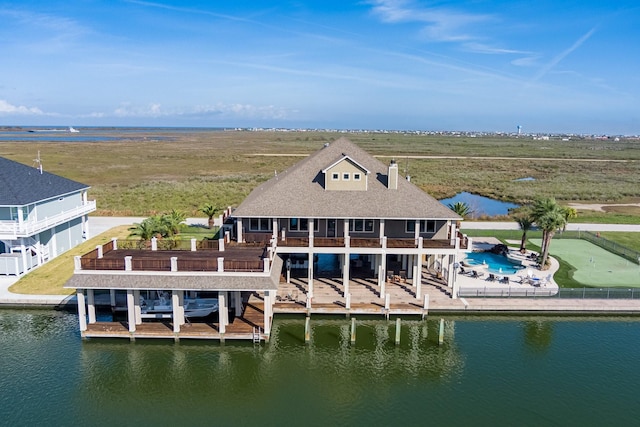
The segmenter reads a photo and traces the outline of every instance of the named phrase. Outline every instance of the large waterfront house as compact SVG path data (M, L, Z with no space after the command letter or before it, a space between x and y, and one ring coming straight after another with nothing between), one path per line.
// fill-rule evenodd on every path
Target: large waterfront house
M0 275L21 275L72 248L85 240L88 232L88 214L96 209L96 202L87 200L88 186L42 170L42 165L28 166L0 156Z
M290 299L307 312L325 309L331 304L352 313L374 300L373 309L389 308L389 288L394 282L405 286L402 297L412 299L407 308L422 307L424 294L421 288L427 277L439 283L442 291L455 298L457 293L455 266L459 250L470 243L456 228L462 218L402 176L394 159L385 164L345 138L340 138L255 188L239 206L224 213L224 225L215 249L204 249L199 242L192 241L187 250L160 251L156 240L151 243L152 250L125 249L122 242L114 241L76 260L74 276L66 286L77 290L81 326L84 336L121 336L113 327L91 327L95 322L96 291L109 291L112 306L118 306L118 294L126 307L128 332L133 338L144 326L144 298L155 298L162 292L171 297L173 335L185 336L181 326L189 322L190 332L196 330L185 316L185 306L200 293L216 293L220 310L215 333L232 337L230 317L247 319L249 311L256 309L260 320L248 322L263 328L262 333L268 337L274 304ZM321 296L316 294L316 283L329 284L338 292L323 309ZM150 332L150 336L172 336L166 328ZM356 287L372 294L368 296L354 296ZM283 292L291 283L295 284L294 292ZM86 322L85 296L87 300L89 326ZM259 302L251 303L250 296L256 296Z

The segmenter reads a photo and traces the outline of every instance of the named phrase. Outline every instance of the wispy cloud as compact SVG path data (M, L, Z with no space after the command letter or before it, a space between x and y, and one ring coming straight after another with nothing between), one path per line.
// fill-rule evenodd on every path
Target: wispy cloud
M488 45L483 43L475 42L469 42L462 45L463 49L474 53L487 54L497 54L501 55L506 54L520 54L527 55L531 54L531 52L502 48Z
M0 115L46 115L40 108L36 107L30 107L19 105L18 106L11 104L5 100L0 99Z
M582 46L596 31L597 27L594 27L581 37L568 48L555 57L548 63L543 66L543 67L530 82L531 83L537 82L541 79L550 71L564 59L573 52Z
M492 21L496 19L494 15L468 13L446 8L428 7L427 8L416 6L410 0L374 0L369 2L373 7L372 12L384 22L392 23L419 22L424 23L425 27L421 30L421 34L428 40L442 42L459 42L479 39L477 35L470 33L468 27L474 24Z

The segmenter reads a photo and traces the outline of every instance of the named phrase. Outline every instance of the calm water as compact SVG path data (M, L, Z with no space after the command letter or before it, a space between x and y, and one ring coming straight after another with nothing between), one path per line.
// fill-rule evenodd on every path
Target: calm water
M466 203L471 209L473 211L471 217L476 218L482 215L492 216L508 214L509 209L518 207L519 205L507 202L505 202L466 192L462 192L455 195L454 197L440 200L445 206L459 202Z
M640 380L638 365L640 320L628 318L446 318L445 345L437 346L437 319L404 322L400 346L394 345L395 321L360 320L356 346L349 346L349 324L344 320L324 320L312 317L312 345L303 344L304 319L276 319L272 342L254 348L253 344L196 342L100 340L80 341L75 315L52 311L0 310L0 419L3 425L105 425L163 426L168 425L329 425L568 426L637 425L640 409L637 403Z

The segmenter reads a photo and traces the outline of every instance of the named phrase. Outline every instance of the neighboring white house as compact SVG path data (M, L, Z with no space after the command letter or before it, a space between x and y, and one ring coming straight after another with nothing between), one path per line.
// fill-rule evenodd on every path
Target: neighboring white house
M88 186L78 182L44 171L39 167L28 166L5 158L0 157L0 275L20 275L57 256L84 241L88 236L88 214L96 209L96 202L87 200Z

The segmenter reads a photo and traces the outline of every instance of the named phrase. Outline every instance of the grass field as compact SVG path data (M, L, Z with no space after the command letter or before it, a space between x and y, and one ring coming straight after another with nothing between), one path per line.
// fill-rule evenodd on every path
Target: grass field
M300 160L300 155L308 155L344 134L327 132L265 132L173 131L159 129L108 142L0 142L0 155L30 165L39 151L46 170L91 185L90 197L98 202L96 215L143 216L179 209L191 216L203 216L198 210L205 202L220 206L236 206L259 184ZM411 175L412 182L437 198L450 197L463 190L502 200L523 203L537 196L552 196L561 201L604 202L640 201L640 142L633 140L620 141L588 139L537 141L522 138L431 135L368 133L364 132L345 135L385 163L395 157L404 173ZM580 216L596 222L640 222L640 209L632 209L598 214L582 212ZM534 177L535 181L514 181L523 177ZM439 156L439 158L408 158L411 156ZM464 158L441 158L444 156L460 156ZM90 129L82 133L90 137Z

